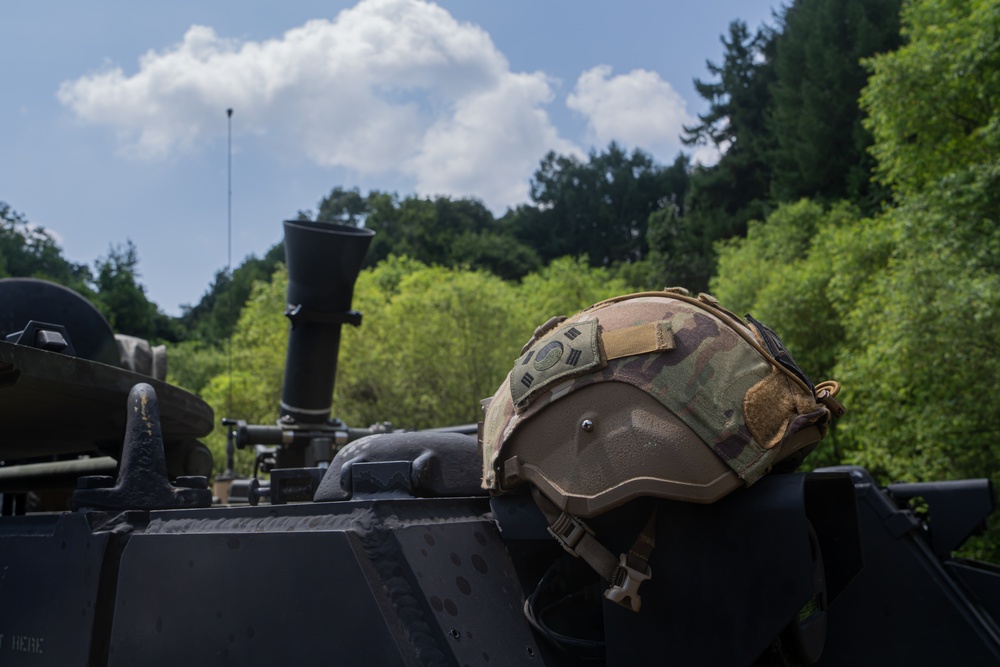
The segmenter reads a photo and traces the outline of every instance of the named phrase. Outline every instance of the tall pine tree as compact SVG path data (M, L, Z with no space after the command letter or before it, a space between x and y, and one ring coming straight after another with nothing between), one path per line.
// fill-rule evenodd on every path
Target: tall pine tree
M710 104L709 111L699 116L699 123L685 128L684 143L689 146L710 145L723 152L718 163L710 167L696 167L692 173L683 215L659 213L651 222L651 248L654 258L653 274L658 274L662 282L683 284L693 289L705 289L714 270L714 243L721 239L745 235L748 221L766 215L771 170L769 159L773 141L767 119L770 105L770 89L774 76L772 61L774 33L765 27L752 34L744 21L733 21L722 40L725 50L722 65L707 62L708 71L717 79L712 81L695 80L696 89Z
M874 161L867 151L873 140L862 124L863 115L856 101L869 76L861 63L862 58L893 50L900 45L899 24L900 0L798 0L784 10L775 44L773 65L776 77L771 87L772 98L769 127L773 140L771 193L776 201L793 201L805 196L826 201L850 199L869 212L874 210L886 192L870 183Z

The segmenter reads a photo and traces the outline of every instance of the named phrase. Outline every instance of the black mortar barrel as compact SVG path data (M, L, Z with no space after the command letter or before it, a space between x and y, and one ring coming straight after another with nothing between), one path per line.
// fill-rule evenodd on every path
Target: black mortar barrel
M374 234L371 230L328 223L307 221L284 221L286 262L289 274L286 314L291 322L280 414L302 424L317 424L329 420L339 348L341 328L344 323L360 324L360 314L351 310L354 285Z

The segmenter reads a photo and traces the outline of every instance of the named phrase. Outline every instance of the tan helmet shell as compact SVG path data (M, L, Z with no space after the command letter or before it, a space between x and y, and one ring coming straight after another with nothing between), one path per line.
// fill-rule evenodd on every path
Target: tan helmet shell
M551 499L563 499L562 509L575 516L592 517L636 497L652 496L704 503L712 502L742 485L740 478L711 451L689 427L648 394L633 386L623 383L607 382L588 386L568 396L541 417L526 421L505 446L505 482L509 485L525 481L532 483Z
M705 294L696 299L672 291L623 296L595 305L542 333L527 346L487 407L483 431L484 487L500 494L530 482L562 510L579 517L593 517L641 495L709 504L766 474L772 466L820 440L831 415L806 383L778 363L765 347L761 335Z

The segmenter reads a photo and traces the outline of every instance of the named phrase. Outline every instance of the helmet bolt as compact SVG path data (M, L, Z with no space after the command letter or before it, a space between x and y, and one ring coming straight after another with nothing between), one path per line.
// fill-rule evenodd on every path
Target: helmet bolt
M581 428L586 432L590 432L593 430L594 426L593 422L588 419L584 419L581 424Z

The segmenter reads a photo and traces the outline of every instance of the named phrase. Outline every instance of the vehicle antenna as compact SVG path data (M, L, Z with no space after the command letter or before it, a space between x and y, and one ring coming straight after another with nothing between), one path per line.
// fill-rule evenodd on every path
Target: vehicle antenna
M227 108L226 112L227 116L228 141L227 148L227 188L228 192L227 209L227 265L226 274L228 282L228 310L231 316L233 309L233 298L232 245L232 122L233 108ZM232 396L233 370L232 355L232 340L234 331L230 333L226 343L227 349L228 376L227 415L233 415ZM231 475L234 468L234 456L230 442L231 438L227 438L227 466L226 473Z
M232 310L233 301L232 286L232 159L232 122L233 108L227 108L228 141L227 162L228 197L227 204L227 270L226 274L229 282L228 297L228 310ZM232 415L232 336L230 335L227 344L229 382L228 401L227 405L228 413Z

